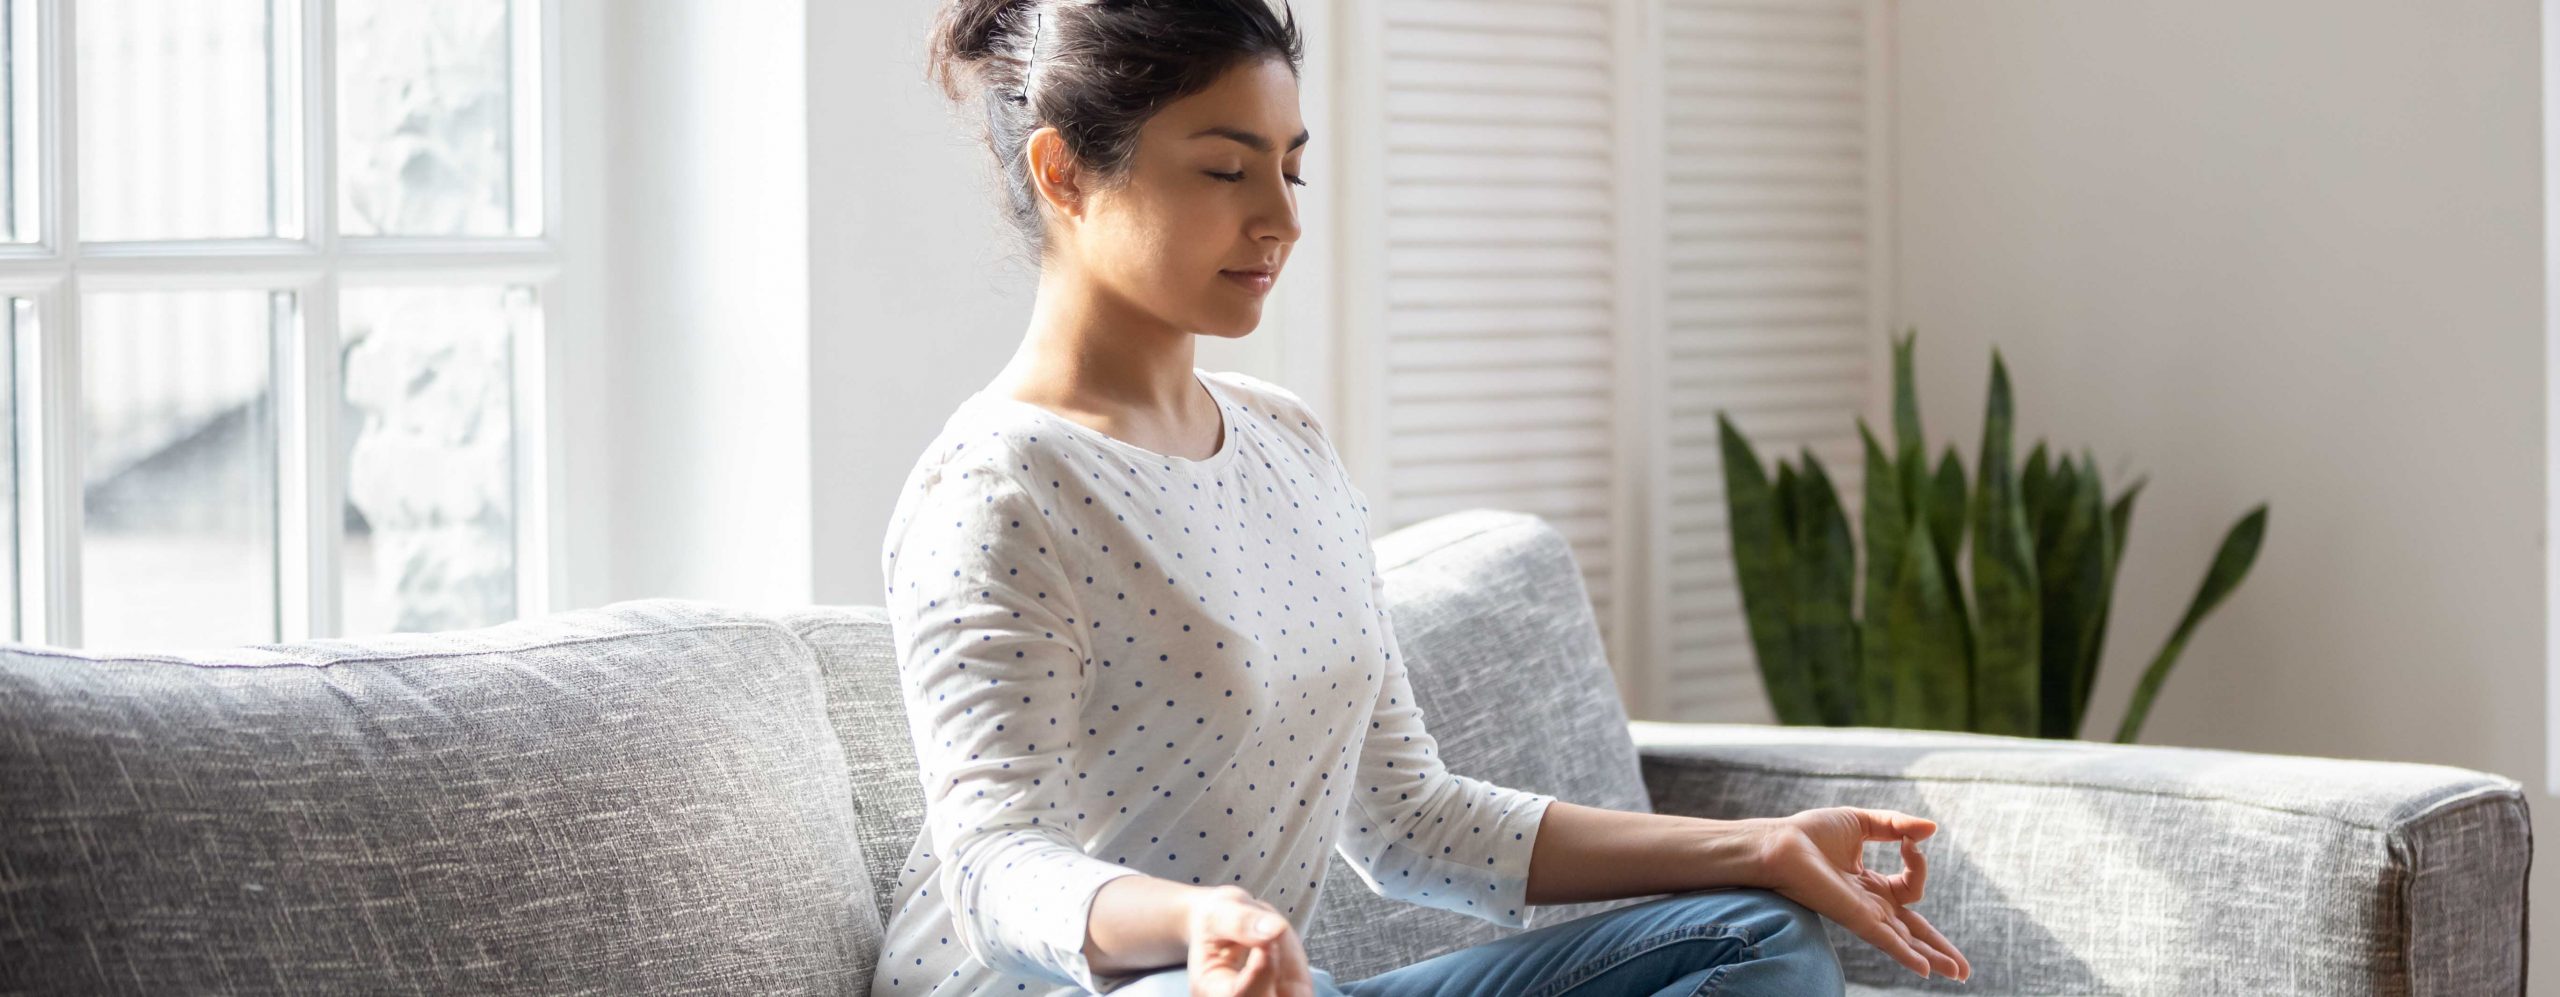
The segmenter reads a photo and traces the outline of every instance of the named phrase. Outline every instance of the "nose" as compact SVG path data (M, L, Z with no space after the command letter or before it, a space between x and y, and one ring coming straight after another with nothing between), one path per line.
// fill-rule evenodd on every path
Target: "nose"
M1255 217L1251 234L1256 241L1273 240L1284 246L1292 244L1300 238L1302 231L1298 216L1295 187L1284 176L1279 179L1276 194Z

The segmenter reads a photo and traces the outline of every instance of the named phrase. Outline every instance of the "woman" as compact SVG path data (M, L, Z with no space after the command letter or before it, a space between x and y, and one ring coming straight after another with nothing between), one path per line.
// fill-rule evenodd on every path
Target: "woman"
M1780 818L1719 821L1593 809L1447 771L1423 725L1384 609L1366 505L1316 418L1294 393L1262 379L1194 367L1194 337L1247 335L1300 233L1294 190L1308 137L1299 117L1297 25L1263 0L948 0L933 30L933 71L947 93L982 114L1008 214L1041 268L1030 328L1008 365L957 409L908 477L885 540L881 564L926 803L924 829L901 879L873 991L884 996L981 993L1262 995L1835 993L1845 985L1820 919L1828 916L1919 973L1969 978L1970 964L1918 914L1931 821L1891 811L1831 807ZM1670 894L1345 983L1309 963L1300 938L1336 852L1378 893L1519 928L1530 905ZM1886 876L1860 866L1863 840L1900 840L1906 871Z

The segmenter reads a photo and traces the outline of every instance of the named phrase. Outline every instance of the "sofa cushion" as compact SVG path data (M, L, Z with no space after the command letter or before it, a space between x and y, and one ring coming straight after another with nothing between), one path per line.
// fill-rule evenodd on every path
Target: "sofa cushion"
M1589 806L1642 812L1651 809L1635 747L1579 566L1565 537L1539 516L1515 511L1480 509L1443 514L1374 538L1395 637L1408 665L1417 704L1448 768L1455 772ZM1470 916L1381 899L1337 855L1330 865L1308 940L1311 961L1348 982L1515 932ZM1643 897L1593 903L1534 907L1525 931L1640 901Z
M879 606L823 606L789 610L778 618L815 650L824 678L829 713L849 766L850 787L863 854L867 857L875 907L882 925L888 923L902 872L920 838L924 811L923 789L911 732L908 726L887 612Z
M827 724L814 656L789 630L766 618L689 601L654 598L467 631L155 654L96 654L0 644L0 992L861 992L880 931L856 838L843 756Z

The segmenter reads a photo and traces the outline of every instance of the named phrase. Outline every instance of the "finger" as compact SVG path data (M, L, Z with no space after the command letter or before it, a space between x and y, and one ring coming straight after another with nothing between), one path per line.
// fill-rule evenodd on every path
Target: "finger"
M1948 968L1952 968L1952 960L1938 952L1917 937L1898 916L1892 904L1879 898L1879 913L1892 931L1908 946L1921 957L1929 973L1939 973L1942 959Z
M1908 929L1940 951L1951 957L1956 964L1956 971L1952 974L1959 980L1969 980L1972 970L1969 960L1937 929L1916 911L1898 910L1897 915Z
M1289 993L1312 992L1313 984L1308 957L1300 937L1296 931L1284 931L1274 945L1279 951L1281 970L1279 977L1281 984Z
M1194 997L1228 997L1235 992L1236 968L1220 963L1205 946L1198 949L1189 963L1190 994Z
M1882 909L1882 902L1869 893L1836 875L1813 876L1803 895L1793 898L1826 916L1917 973L1926 973L1927 960L1891 925L1895 920Z
M1893 918L1895 927L1928 959L1934 973L1943 976L1956 976L1963 968L1964 964L1948 943L1916 913L1888 904L1888 911Z
M1916 841L1905 838L1901 844L1901 853L1904 864L1903 871L1886 878L1892 889L1892 898L1898 903L1904 905L1916 904L1922 899L1928 869L1927 862Z
M1286 928L1286 922L1277 914L1253 905L1237 905L1228 913L1228 923L1224 926L1230 938L1243 943L1257 946L1269 942Z
M1932 974L1940 976L1953 976L1959 968L1959 964L1952 954L1941 949L1926 939L1919 936L1904 916L1905 910L1886 904L1895 929L1928 961Z
M1246 946L1247 953L1243 970L1236 975L1231 993L1237 997L1269 994L1272 989L1273 963L1266 949L1261 946Z
M1934 821L1897 811L1853 807L1848 809L1859 818L1866 840L1892 840L1898 838L1923 839L1935 833L1936 825Z

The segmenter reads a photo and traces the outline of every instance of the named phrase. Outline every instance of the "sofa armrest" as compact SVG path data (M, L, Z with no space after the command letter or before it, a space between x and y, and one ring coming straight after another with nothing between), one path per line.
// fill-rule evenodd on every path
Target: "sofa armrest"
M1775 816L1836 804L1899 810L1935 820L1939 831L1923 845L1931 870L1918 910L1963 950L1977 971L1966 991L1985 994L2519 994L2524 980L2531 828L2521 785L2498 775L2449 766L1930 731L1634 721L1630 726L1656 811L1722 819ZM1854 983L1899 986L1922 981L1834 923L1832 936ZM1901 866L1891 843L1869 842L1866 862L1889 872Z

